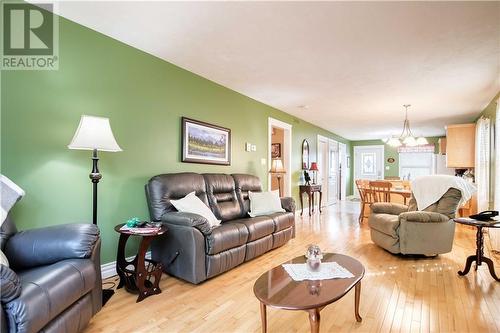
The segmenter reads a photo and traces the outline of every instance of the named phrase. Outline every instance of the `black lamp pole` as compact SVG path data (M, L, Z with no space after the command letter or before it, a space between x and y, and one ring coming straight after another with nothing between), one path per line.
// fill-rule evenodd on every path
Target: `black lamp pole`
M91 173L89 174L89 178L90 178L93 184L93 224L97 225L97 186L99 182L102 177L102 175L99 171L98 166L98 161L99 159L97 155L97 149L93 149L92 160L93 161L93 165Z
M99 159L97 155L97 149L93 149L92 158L92 170L89 176L91 180L93 187L93 224L97 226L97 186L99 182L102 177L102 175L99 171L98 167L98 163ZM102 305L104 306L107 302L114 294L114 289L102 289Z

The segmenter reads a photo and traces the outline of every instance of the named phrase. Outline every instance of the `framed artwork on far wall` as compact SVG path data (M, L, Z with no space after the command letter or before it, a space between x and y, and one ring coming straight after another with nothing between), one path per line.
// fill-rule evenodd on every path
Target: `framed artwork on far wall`
M224 165L230 165L231 159L231 130L226 128L184 117L182 117L182 162Z
M281 158L281 144L279 143L272 143L271 146L271 156L273 159L276 158Z

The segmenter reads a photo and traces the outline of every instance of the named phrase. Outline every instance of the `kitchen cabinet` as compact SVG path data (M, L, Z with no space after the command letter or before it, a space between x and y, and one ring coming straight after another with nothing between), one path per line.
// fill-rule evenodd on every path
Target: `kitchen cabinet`
M446 166L449 168L464 169L469 168L473 168L475 164L475 123L468 124L448 125L446 128Z
M458 215L460 217L468 217L473 214L477 214L478 213L477 204L477 196L478 195L474 194L471 199L470 199L460 207L459 206Z
M446 139L445 137L443 138L439 138L438 142L439 154L442 155L446 155Z

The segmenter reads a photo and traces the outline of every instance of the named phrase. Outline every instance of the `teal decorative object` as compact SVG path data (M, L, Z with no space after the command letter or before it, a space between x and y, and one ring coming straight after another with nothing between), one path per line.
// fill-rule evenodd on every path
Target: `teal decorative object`
M126 225L131 228L134 228L138 226L141 222L139 218L138 217L134 217L132 218L128 220L127 219Z

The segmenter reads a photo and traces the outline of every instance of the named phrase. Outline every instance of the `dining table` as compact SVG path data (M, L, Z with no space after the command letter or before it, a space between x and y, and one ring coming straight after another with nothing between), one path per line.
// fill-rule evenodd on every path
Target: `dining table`
M403 202L406 206L409 198L411 198L411 194L412 194L411 190L407 189L392 189L388 192L391 194L401 195L403 198Z
M412 194L411 190L407 188L392 188L387 192L392 195L392 194L401 196L405 205L407 205L407 201L411 198L411 194ZM365 190L370 191L375 191L372 189L368 186L367 187L366 185Z

